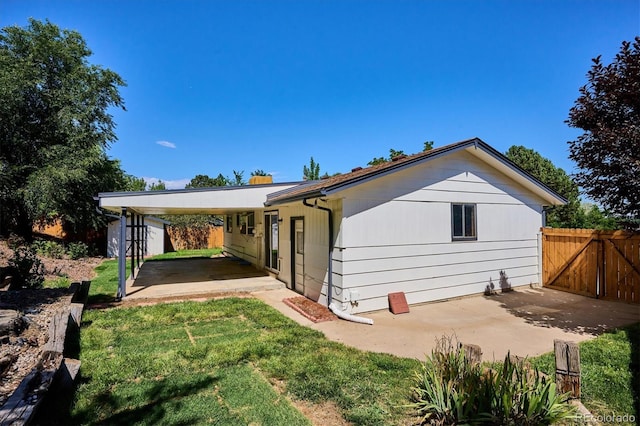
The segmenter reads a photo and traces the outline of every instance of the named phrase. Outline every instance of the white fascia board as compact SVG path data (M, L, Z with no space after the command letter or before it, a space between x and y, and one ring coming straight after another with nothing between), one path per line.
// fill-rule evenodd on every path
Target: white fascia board
M98 195L100 208L120 213L123 208L131 209L139 214L220 214L231 211L263 209L267 196L275 191L296 186L292 185L263 185L234 187L221 189L203 190L150 191L130 193L102 193Z
M551 205L564 205L568 202L563 198L527 174L513 167L502 159L485 150L480 147L467 147L466 151L470 153L496 169L538 196Z

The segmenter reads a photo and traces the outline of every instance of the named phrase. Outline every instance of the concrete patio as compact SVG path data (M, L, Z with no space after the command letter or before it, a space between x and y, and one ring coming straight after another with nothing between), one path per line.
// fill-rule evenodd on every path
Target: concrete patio
M298 295L287 289L256 292L255 296L301 324L320 331L328 338L363 350L388 353L403 357L422 359L435 347L436 338L445 336L456 336L460 342L480 345L483 352L483 360L502 360L509 351L514 355L531 357L552 351L554 338L577 342L590 339L610 329L640 321L640 308L636 305L594 299L546 288L524 288L512 292L490 296L474 296L410 307L410 313L395 315L388 311L379 311L361 315L374 320L373 326L338 320L320 323L313 323L281 302L283 298Z
M158 298L176 296L234 292L248 292L264 290L284 289L285 285L263 271L258 270L246 262L227 257L216 257L214 258L190 258L170 260L148 260L142 264L134 280L128 279L126 289L127 299L148 298Z

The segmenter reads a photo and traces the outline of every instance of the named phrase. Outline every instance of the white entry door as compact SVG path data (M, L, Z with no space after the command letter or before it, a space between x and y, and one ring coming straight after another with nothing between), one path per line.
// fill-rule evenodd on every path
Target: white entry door
M292 278L293 276L293 289L300 294L304 294L304 219L298 218L292 220L292 242L294 263Z

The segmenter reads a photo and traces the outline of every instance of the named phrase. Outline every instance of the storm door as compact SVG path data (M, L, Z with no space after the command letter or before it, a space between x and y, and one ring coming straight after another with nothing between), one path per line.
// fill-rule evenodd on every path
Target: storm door
M297 292L304 295L304 222L303 218L292 218L291 222L292 254L292 288Z
M278 248L279 244L278 231L278 213L276 210L271 212L265 212L264 223L264 228L265 236L264 234L265 250L265 267L274 271L279 271L278 256Z

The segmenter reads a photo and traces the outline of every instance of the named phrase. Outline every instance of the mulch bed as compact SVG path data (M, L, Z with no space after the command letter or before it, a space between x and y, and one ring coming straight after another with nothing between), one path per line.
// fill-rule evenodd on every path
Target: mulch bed
M299 296L297 297L287 298L283 299L283 302L302 315L315 323L335 320L337 317L325 306L319 304L303 296Z
M0 336L0 359L2 366L0 373L0 408L19 385L23 378L35 368L41 358L43 348L49 338L49 325L56 312L69 305L72 296L67 289L40 289L38 290L26 290L0 291L0 309L8 309L15 310L20 313L20 317L25 327L5 336Z

